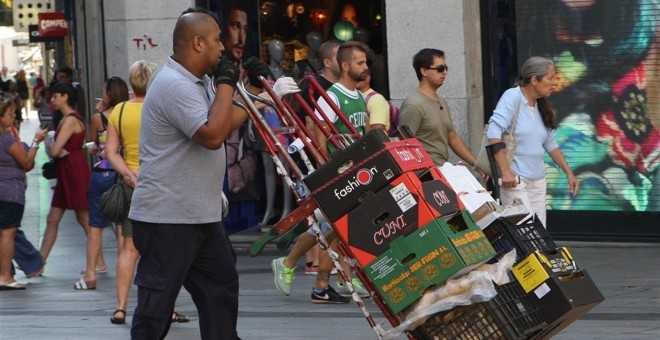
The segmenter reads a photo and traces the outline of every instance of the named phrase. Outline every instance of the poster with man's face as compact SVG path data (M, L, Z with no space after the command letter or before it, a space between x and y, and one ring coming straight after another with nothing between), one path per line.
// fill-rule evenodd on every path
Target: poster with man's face
M243 1L234 3L228 2L223 2L221 10L222 26L222 39L225 49L224 53L237 62L244 61L251 56L255 55L259 55L259 44L258 23L257 0L253 1Z

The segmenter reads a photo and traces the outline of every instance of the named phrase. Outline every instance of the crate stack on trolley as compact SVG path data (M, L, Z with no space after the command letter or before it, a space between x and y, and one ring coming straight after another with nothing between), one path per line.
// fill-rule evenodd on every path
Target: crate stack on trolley
M296 196L298 207L250 247L251 255L256 256L267 242L280 236L303 219L316 231L319 220L315 210L319 209L341 240L340 250L352 263L356 274L393 327L389 332L377 325L356 292L352 295L379 339L393 337L403 330L409 339L544 339L556 334L604 299L586 271L578 266L567 248L557 247L542 225L526 211L520 202L506 207L500 206L465 167L446 164L437 168L418 140L402 136L411 134L402 132L400 138L390 138L383 130L375 129L360 136L340 110L330 106L352 133L342 134L320 120L298 93L293 97L337 150L329 158L319 152L314 136L295 114L287 101L281 102L263 78L261 83L275 101L269 104L275 109L290 135L301 140L304 146L297 150L308 171L302 171L281 144L277 134L269 127L254 105L245 106L280 174ZM310 98L315 91L328 102L332 102L316 81L310 76ZM300 194L289 170L296 179L303 179L305 195ZM238 91L249 105L249 95L239 82ZM458 296L460 291L464 298L448 305L445 300ZM319 165L316 169L307 161L307 151ZM326 238L319 234L319 245L327 246ZM353 286L342 270L342 276L349 288ZM341 269L335 253L330 251L336 266ZM423 315L417 312L419 306L428 307ZM315 110L322 111L313 100Z
M547 325L537 333L533 334L533 339L546 339L558 333L604 300L603 296L585 268L579 267L579 260L574 259L568 247L558 247L540 221L534 217L519 216L500 217L485 228L484 232L496 249L500 249L499 254L509 249L515 249L518 256L512 270L512 275L522 288L541 318Z
M578 267L567 247L558 247L535 216L530 216L521 204L505 207L499 206L465 167L448 164L442 167L436 167L417 139L390 139L381 129L374 129L346 148L335 151L331 159L305 178L304 182L316 203L342 241L342 250L354 261L356 273L393 326L397 326L409 308L433 287L443 286L448 279L462 277L485 262L494 263L515 248L517 256L510 275L510 282L495 287L497 294L490 300L440 311L426 317L424 324L407 331L408 338L425 339L509 339L548 338L560 331L604 299L585 269Z

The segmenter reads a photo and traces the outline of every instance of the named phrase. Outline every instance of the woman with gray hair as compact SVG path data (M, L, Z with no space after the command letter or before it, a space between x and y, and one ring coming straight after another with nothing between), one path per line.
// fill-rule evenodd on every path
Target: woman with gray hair
M569 191L574 196L578 194L580 186L557 143L553 132L557 127L554 113L547 99L554 91L557 83L555 66L551 60L543 57L534 56L525 61L516 82L517 86L506 91L499 100L492 116L489 121L487 136L491 144L500 142L502 134L512 132L516 142L515 153L510 165L504 152L500 151L494 155L501 174L501 204L511 204L514 198L520 198L531 213L536 214L541 222L546 226L546 208L545 204L546 186L544 156L546 151L554 161L568 176Z

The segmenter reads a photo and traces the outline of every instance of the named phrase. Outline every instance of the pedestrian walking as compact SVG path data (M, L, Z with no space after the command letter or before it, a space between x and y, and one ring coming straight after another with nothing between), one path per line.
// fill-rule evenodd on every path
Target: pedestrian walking
M446 101L436 92L444 84L449 70L444 52L438 49L426 48L419 51L413 58L413 67L419 80L419 84L415 91L408 96L402 104L399 121L400 125L408 125L415 138L419 140L431 157L436 165L441 165L448 161L450 148L463 160L469 164L474 166L475 158L453 127L451 115Z
M173 34L173 54L154 77L144 100L139 146L140 169L129 215L133 229L133 241L141 257L134 282L138 287L138 300L133 319L131 333L132 339L162 339L167 335L176 298L182 286L190 293L198 309L201 339L237 339L236 328L238 306L238 276L235 265L236 258L222 223L222 194L226 163L224 141L234 129L239 127L247 117L247 112L232 104L233 92L239 78L239 69L227 59L220 60L224 47L220 40L220 26L218 20L206 10L188 9L178 18ZM253 90L260 84L259 76L266 77L268 73L267 65L255 58L245 63Z
M508 162L504 151L500 150L494 156L501 173L502 184L500 190L502 204L511 204L515 198L520 198L528 209L538 216L539 220L546 226L546 171L544 159L546 152L567 176L570 194L574 196L579 193L580 185L568 164L555 138L553 130L557 128L557 123L552 109L547 99L554 91L557 81L555 66L552 61L546 58L535 56L526 60L522 67L514 88L507 90L500 99L489 121L487 136L491 144L501 142L502 132L510 131L517 115L517 122L513 131L516 142L515 153L511 162Z
M47 131L42 129L35 134L31 146L26 150L25 146L14 135L11 131L14 125L15 111L15 104L9 96L2 96L0 100L0 290L19 290L26 289L25 285L19 283L14 280L12 270L12 260L15 248L15 236L21 222L25 207L25 194L27 183L25 172L34 168L36 154L40 144L45 138Z

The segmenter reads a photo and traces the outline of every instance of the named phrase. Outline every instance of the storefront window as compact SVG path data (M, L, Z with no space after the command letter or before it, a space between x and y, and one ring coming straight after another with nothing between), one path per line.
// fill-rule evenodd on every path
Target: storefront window
M257 35L250 45L255 47L259 56L266 62L270 63L269 43L272 51L277 51L273 46L281 45L284 50L284 56L280 62L285 74L298 78L321 71L322 63L316 56L320 44L329 39L361 41L369 46L369 65L372 69L372 87L389 98L389 90L385 66L384 7L380 1L356 0L352 1L342 0L327 0L323 1L313 0L298 1L284 0L260 1L249 2L248 15L248 34L257 26ZM253 14L258 18L256 23L250 22ZM273 40L280 41L275 44L270 44Z
M657 123L658 97L658 8L652 1L578 0L491 0L482 4L483 13L487 13L482 19L488 29L485 34L484 93L487 120L502 92L511 86L519 65L530 56L542 56L552 60L557 70L558 86L549 100L559 125L554 132L566 158L581 183L580 195L573 197L567 193L566 177L550 158L546 156L548 209L565 221L583 221L578 218L584 216L584 223L555 223L553 228L569 233L584 230L593 230L597 233L658 233L657 229L650 228L648 223L660 210L659 188L660 136Z

